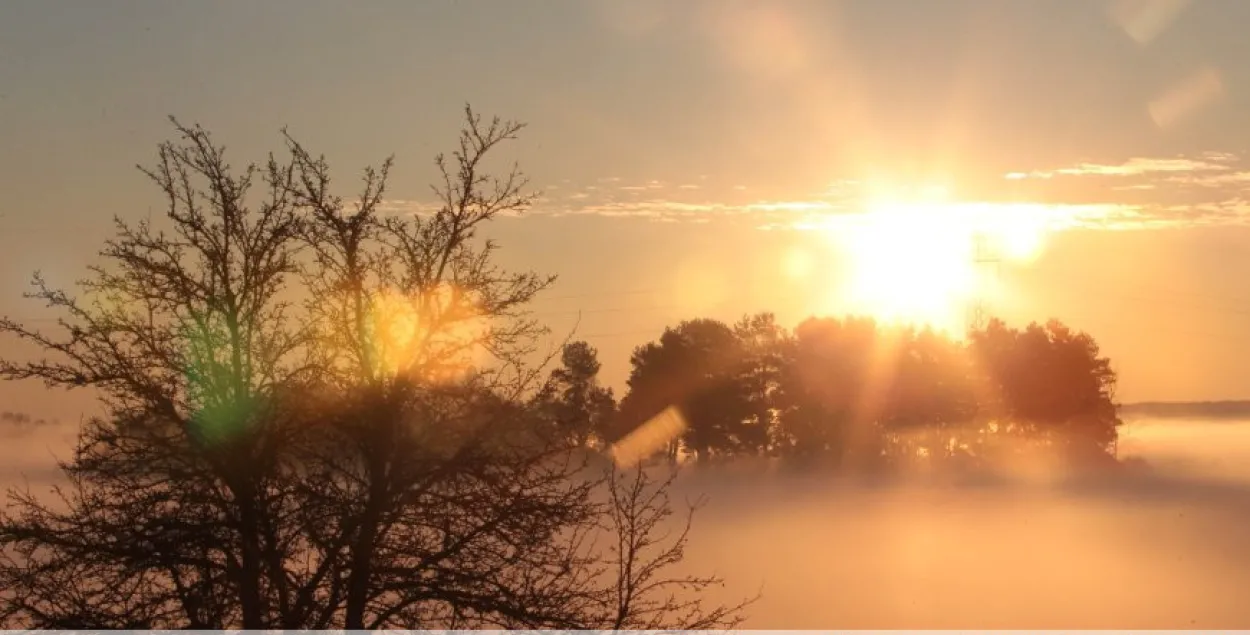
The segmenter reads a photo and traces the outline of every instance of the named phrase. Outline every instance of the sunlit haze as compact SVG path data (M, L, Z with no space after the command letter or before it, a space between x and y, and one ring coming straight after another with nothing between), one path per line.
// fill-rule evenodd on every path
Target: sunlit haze
M750 3L554 2L524 9L507 4L379 3L366 10L331 4L176 5L131 0L106 10L93 4L6 3L0 25L0 183L8 201L0 218L0 312L42 318L38 309L17 299L35 268L54 280L74 280L113 215L144 214L158 202L132 166L148 159L171 114L214 130L237 162L264 157L284 126L327 154L344 175L393 153L398 158L386 205L396 214L428 208L429 159L450 142L463 101L531 125L508 159L519 159L543 197L523 219L506 219L490 230L504 248L500 257L561 278L534 306L559 339L575 328L600 349L609 384L622 386L631 347L677 320L698 315L728 318L770 309L790 324L809 315L857 311L949 327L962 325L972 304L984 303L1014 323L1058 317L1092 332L1121 367L1120 395L1127 400L1247 397L1237 378L1250 372L1231 344L1250 340L1243 312L1250 236L1242 227L1250 131L1243 123L1247 44L1239 29L1250 9L1238 0L1167 1L943 2L873 1ZM4 387L15 406L73 419L80 404L65 407ZM986 234L1001 265L972 266L978 236ZM871 210L875 202L917 220L900 229ZM928 188L946 191L942 202L927 197ZM846 224L862 229L801 231ZM916 247L918 235L942 237Z
M0 485L67 483L56 462L97 460L113 489L65 505L133 499L109 513L134 523L135 550L159 552L138 534L161 525L165 492L141 500L145 479L174 464L195 474L194 516L262 531L254 516L272 486L281 523L308 513L288 535L221 539L198 561L206 592L183 584L181 560L156 577L204 596L111 622L71 601L59 625L234 624L249 629L355 624L376 609L376 626L453 624L478 610L511 625L604 623L512 614L481 586L532 553L538 570L570 573L577 558L542 537L592 535L604 520L543 490L584 475L539 476L559 454L626 469L683 466L672 501L709 497L678 570L725 577L711 593L727 602L760 592L742 624L760 628L1249 628L1250 425L1250 0L407 0L333 1L0 0ZM0 514L0 626L19 613L5 585L53 595L77 578L72 549L51 581L4 563L23 536ZM439 608L376 608L425 581L409 564L436 562L441 586L475 565L476 582L436 588ZM491 545L452 566L439 559L456 532ZM258 606L304 573L312 586L272 601L291 614L263 623ZM210 615L215 584L249 597ZM478 504L516 507L477 531ZM380 571L392 577L370 601L363 590ZM405 504L455 508L436 521ZM377 547L409 538L424 556ZM279 557L260 548L264 539L292 550ZM455 483L426 491L416 475ZM610 496L605 519L628 516ZM132 588L113 580L100 595Z

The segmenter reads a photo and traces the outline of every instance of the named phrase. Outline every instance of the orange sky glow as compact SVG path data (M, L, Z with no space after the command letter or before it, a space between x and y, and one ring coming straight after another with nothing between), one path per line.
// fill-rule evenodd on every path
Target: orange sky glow
M283 126L330 158L343 183L392 152L398 158L385 208L392 215L429 212L430 157L452 144L462 102L530 124L512 153L541 195L525 217L502 219L488 232L501 243L504 264L561 276L556 286L532 307L557 342L574 333L600 348L606 382L621 389L631 350L682 319L772 311L788 326L812 315L860 314L960 333L976 306L1017 323L1056 317L1093 334L1120 370L1122 400L1250 397L1250 361L1229 352L1250 341L1250 291L1243 289L1250 267L1250 128L1243 122L1250 77L1250 48L1237 25L1250 18L1250 4L1233 1L1129 0L1019 4L971 0L940 3L847 0L843 2L560 2L523 10L501 2L486 22L467 9L433 3L395 4L385 21L346 7L318 6L292 21L280 6L162 8L121 15L89 7L70 14L30 4L7 7L0 23L0 170L0 313L43 321L52 318L19 297L34 270L67 284L87 267L114 214L137 219L160 201L134 170L168 134L167 114L202 123L226 143L235 161L257 160L279 145ZM72 419L80 404L0 386L0 397L14 406ZM218 56L204 53L209 40L241 43ZM481 45L462 48L467 32Z

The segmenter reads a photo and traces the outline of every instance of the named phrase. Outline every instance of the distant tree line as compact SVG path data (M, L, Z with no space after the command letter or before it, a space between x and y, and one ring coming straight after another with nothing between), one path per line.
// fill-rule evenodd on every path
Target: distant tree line
M1179 402L1144 402L1121 405L1119 411L1122 416L1128 418L1179 418L1202 419L1232 419L1243 420L1250 417L1250 401L1238 400L1225 401Z
M559 416L570 438L608 444L670 406L678 406L687 423L684 433L667 446L666 455L702 462L749 456L773 456L793 464L868 468L919 462L969 466L1011 460L1013 455L1037 449L1086 465L1109 462L1115 454L1119 420L1114 400L1116 375L1092 338L1054 321L1016 329L995 319L957 339L926 329L887 325L861 318L812 318L790 331L779 326L770 314L751 315L732 325L706 318L684 321L633 352L627 392L613 413L611 394L596 385L594 351L581 342L566 347L563 367L554 372L539 400Z
M34 417L27 413L7 411L0 411L0 425L19 430L27 430L33 428L55 425L57 421L51 421L38 417Z

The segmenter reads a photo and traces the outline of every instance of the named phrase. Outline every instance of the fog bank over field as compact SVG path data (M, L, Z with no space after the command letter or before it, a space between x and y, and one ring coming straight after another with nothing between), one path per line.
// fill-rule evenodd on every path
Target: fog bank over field
M1128 420L1121 429L1120 456L1141 456L1160 474L1206 478L1250 486L1250 416L1240 419L1159 418Z
M1250 421L1130 420L1122 431L1121 456L1140 456L1152 465L1150 472L1107 479L1045 480L1011 479L954 485L831 484L817 477L776 475L768 479L692 476L684 483L690 492L706 494L710 500L698 519L687 564L693 572L713 570L726 578L725 599L762 589L763 597L749 612L748 628L1250 628L1250 609L1245 604L1250 568Z
M1250 588L1250 543L1245 538L1250 522L1250 421L1178 419L1130 419L1121 431L1120 456L1139 456L1150 463L1150 472L1100 479L1044 479L1036 472L966 483L850 483L825 476L770 473L765 477L756 469L701 470L684 475L675 498L707 496L707 505L699 513L683 570L723 575L728 585L716 595L730 601L762 590L762 598L748 610L747 628L1250 628L1250 608L1245 608L1245 589ZM67 457L76 423L5 431L0 456L0 479L19 485L24 474L36 489L51 481L54 455Z

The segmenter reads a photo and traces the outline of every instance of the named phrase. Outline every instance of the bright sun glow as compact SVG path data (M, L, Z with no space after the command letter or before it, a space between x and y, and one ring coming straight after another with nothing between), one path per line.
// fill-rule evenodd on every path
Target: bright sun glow
M1030 260L1039 254L1047 231L1047 217L1032 205L952 203L931 196L918 200L901 201L882 198L870 205L866 213L834 217L826 226L848 264L842 282L842 302L847 312L871 315L881 320L925 325L955 333L962 332L974 301L989 299L995 292L989 266L978 263L978 259Z
M372 298L371 307L372 354L381 373L393 376L417 366L427 373L426 379L436 381L457 379L482 359L482 349L476 344L482 341L489 325L470 303L462 299L458 303L452 298L462 298L468 294L455 292L450 287L428 295L426 302L430 305L437 305L443 320L438 328L431 330L421 320L418 300L394 291L380 293Z

